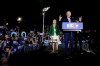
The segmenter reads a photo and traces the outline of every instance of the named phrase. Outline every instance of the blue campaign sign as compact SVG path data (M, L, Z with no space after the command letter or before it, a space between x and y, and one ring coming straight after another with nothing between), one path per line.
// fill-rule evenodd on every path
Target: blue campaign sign
M82 22L80 23L74 22L68 23L70 22L63 22L62 25L62 29L65 30L73 29L74 30L79 30L83 29L83 23Z
M17 32L11 32L11 38L14 33L16 37L17 36Z
M23 37L26 37L26 32L23 31L21 34L22 38ZM24 35L25 35L25 36L24 36Z

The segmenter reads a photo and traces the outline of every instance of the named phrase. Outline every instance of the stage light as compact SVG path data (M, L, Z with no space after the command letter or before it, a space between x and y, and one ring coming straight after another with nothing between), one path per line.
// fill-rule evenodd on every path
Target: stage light
M46 7L45 9L44 7L42 11L45 12L49 10L50 8L51 7Z
M5 24L8 25L8 23Z
M20 17L19 16L17 20L18 22L22 21L22 18Z

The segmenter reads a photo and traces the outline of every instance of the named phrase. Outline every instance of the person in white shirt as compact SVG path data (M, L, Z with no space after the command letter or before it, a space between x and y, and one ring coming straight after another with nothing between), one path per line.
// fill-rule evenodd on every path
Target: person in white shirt
M52 44L52 50L53 48L52 52L56 52L55 51L54 49L56 49L57 53L58 51L58 45L60 32L59 26L57 24L57 20L55 19L54 18L53 23L50 27L50 33ZM56 48L53 47L55 47L55 46L56 43Z

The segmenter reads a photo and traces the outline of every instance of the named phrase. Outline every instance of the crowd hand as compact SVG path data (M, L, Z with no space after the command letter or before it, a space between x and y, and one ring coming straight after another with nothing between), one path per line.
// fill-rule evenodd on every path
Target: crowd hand
M62 17L63 16L59 15L59 21L61 21Z
M8 53L8 54L12 54L13 53L10 49Z
M0 41L0 44L3 44L4 42L5 41Z
M4 43L4 39L3 41L0 43Z

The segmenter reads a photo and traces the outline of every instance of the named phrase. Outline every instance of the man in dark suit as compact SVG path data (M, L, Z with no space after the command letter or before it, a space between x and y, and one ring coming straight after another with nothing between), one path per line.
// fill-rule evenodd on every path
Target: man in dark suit
M76 36L76 48L78 51L78 48L81 54L82 52L82 43L83 31L79 32L81 31L77 31ZM77 21L75 22L82 22L82 16L79 16ZM79 46L77 48L77 44L79 40ZM78 40L78 41L77 42L77 40Z
M69 54L73 53L73 44L74 36L74 32L70 31L63 31L64 35L64 39L65 47L65 53ZM71 11L67 11L66 14L67 17L61 21L64 22L70 22L68 23L72 22L76 22L75 21L71 16ZM70 43L70 48L72 49L69 50L68 44Z

